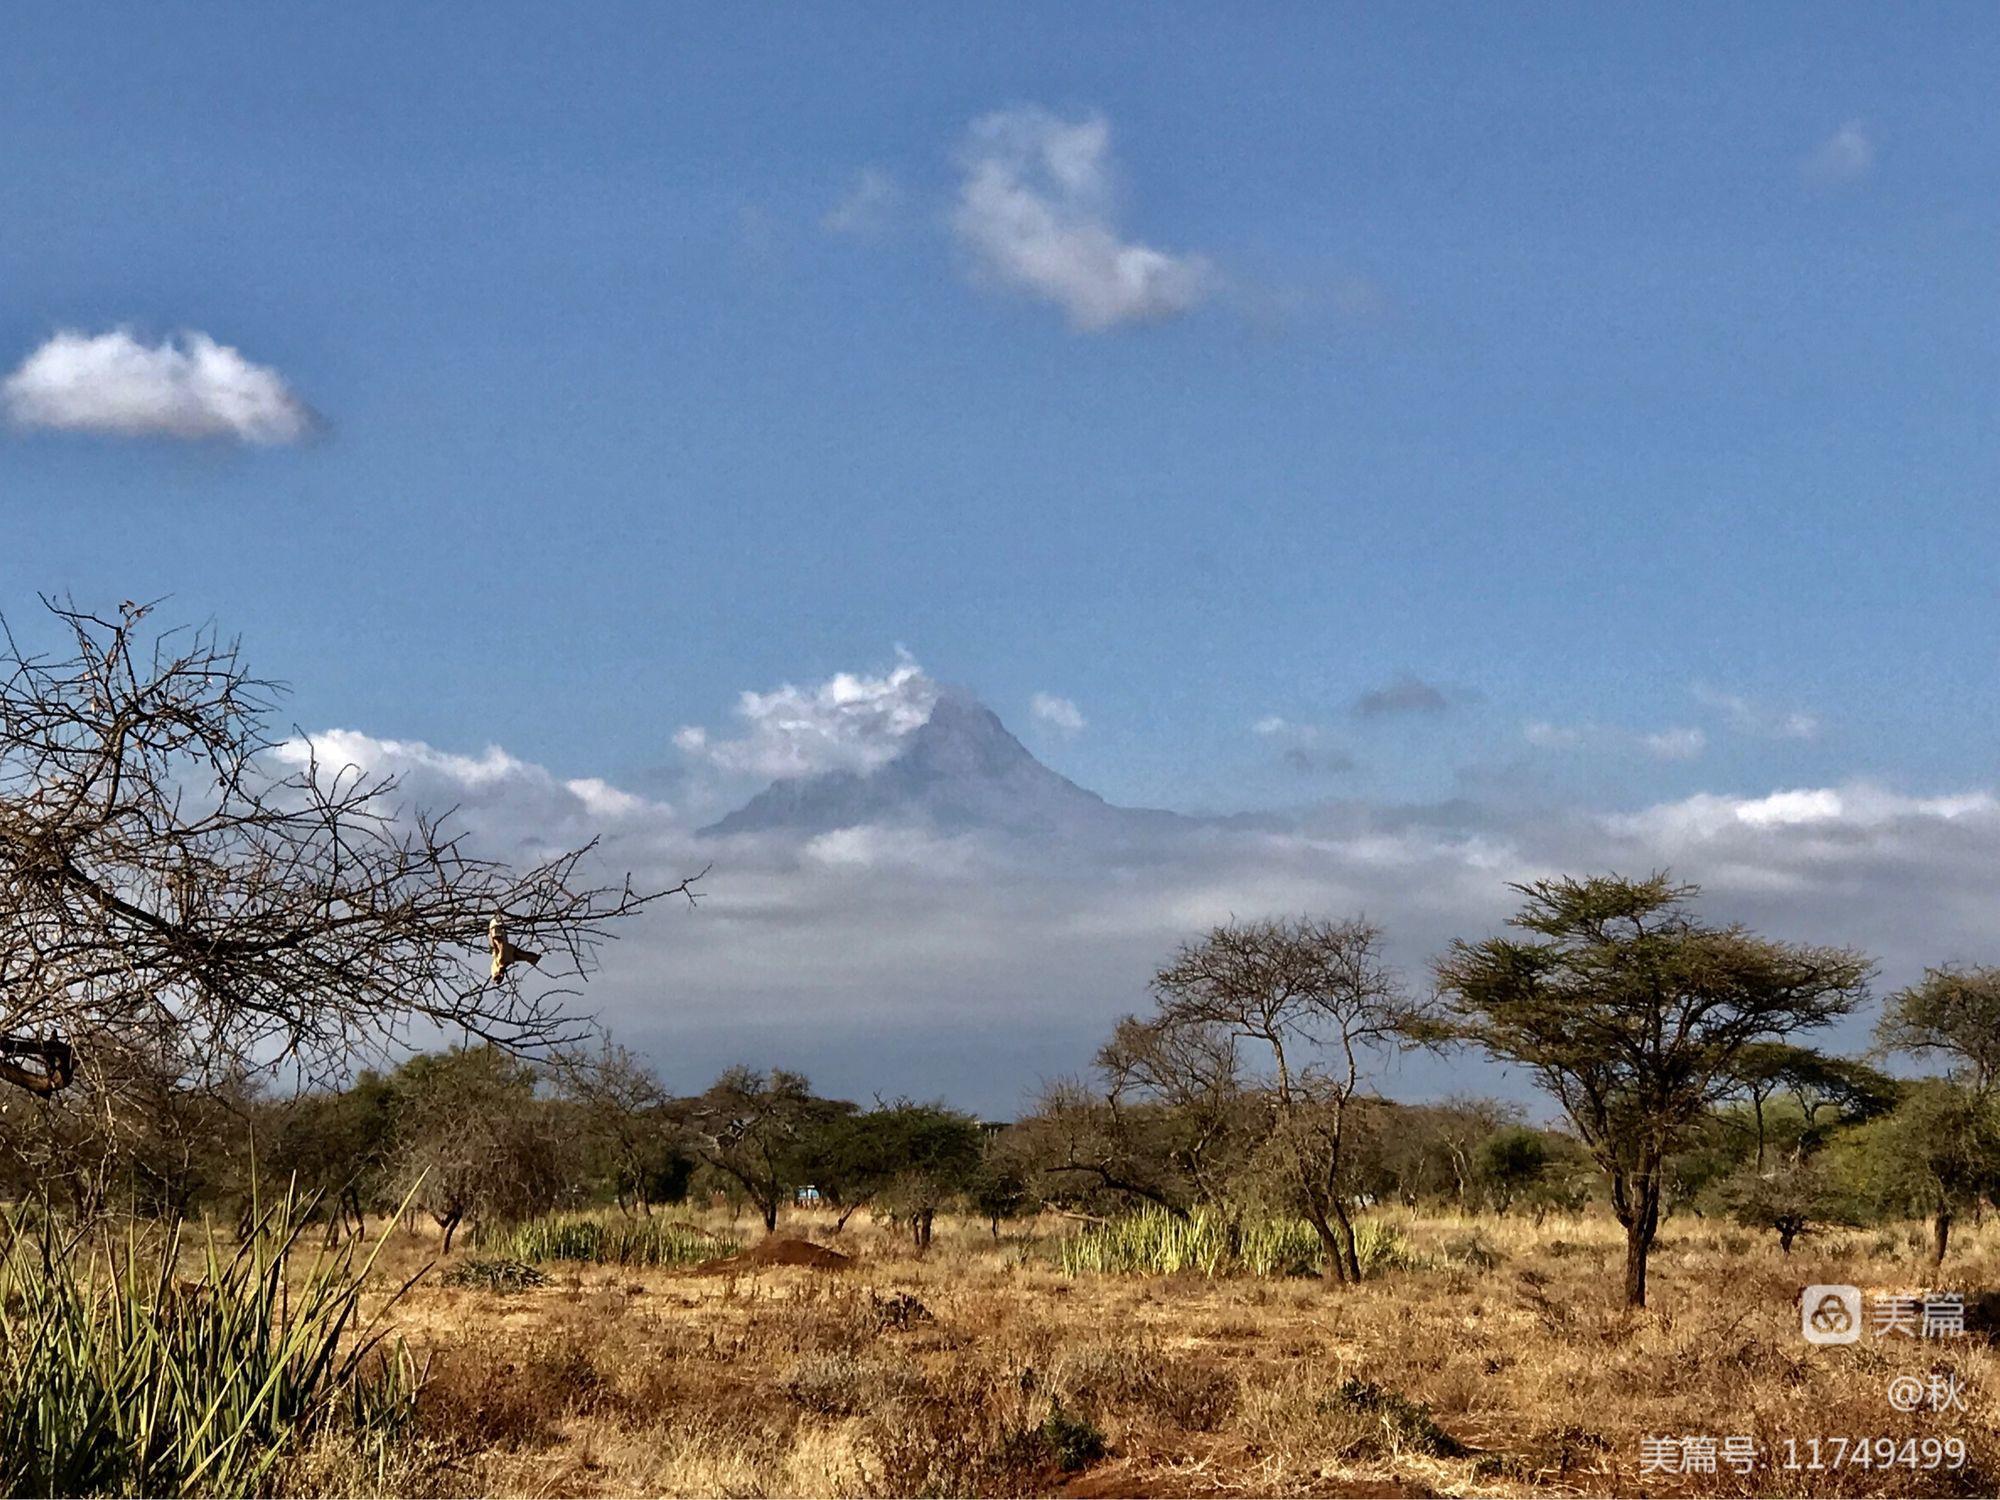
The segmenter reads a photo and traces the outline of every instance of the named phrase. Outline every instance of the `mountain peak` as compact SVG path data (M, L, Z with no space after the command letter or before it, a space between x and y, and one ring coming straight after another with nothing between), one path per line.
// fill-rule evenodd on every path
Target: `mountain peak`
M1117 808L1041 763L984 703L961 691L946 689L938 696L925 723L909 732L894 758L869 772L837 771L773 783L740 808L701 832L712 835L783 831L806 837L861 824L917 825L945 832L993 831L1021 837L1045 838L1104 832L1127 823L1155 823L1173 814Z

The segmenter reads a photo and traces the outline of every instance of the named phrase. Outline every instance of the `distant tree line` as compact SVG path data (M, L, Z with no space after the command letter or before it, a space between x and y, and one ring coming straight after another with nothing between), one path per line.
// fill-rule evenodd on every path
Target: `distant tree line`
M100 1044L95 1067L116 1089L0 1090L0 1196L47 1201L80 1218L129 1207L148 1214L243 1213L254 1197L294 1182L315 1193L329 1233L368 1232L370 1218L401 1207L433 1223L446 1250L462 1228L591 1205L639 1216L691 1200L753 1218L769 1232L807 1195L842 1228L861 1210L899 1225L921 1251L945 1211L976 1216L997 1237L1007 1220L1047 1211L1089 1221L1147 1208L1173 1216L1211 1215L1231 1234L1276 1215L1310 1223L1330 1281L1359 1278L1355 1216L1387 1206L1533 1216L1608 1209L1626 1231L1625 1297L1644 1303L1648 1255L1666 1216L1717 1215L1770 1232L1779 1251L1827 1227L1919 1218L1940 1264L1958 1223L1993 1206L2000 1188L2000 969L1943 968L1886 999L1872 1062L1830 1055L1809 1040L1865 1000L1872 966L1852 951L1784 944L1697 917L1693 890L1661 876L1529 884L1507 936L1453 945L1418 990L1381 959L1381 934L1366 922L1307 919L1227 924L1184 945L1153 977L1151 1009L1118 1021L1085 1070L1045 1085L1019 1119L995 1126L936 1102L827 1099L798 1072L733 1068L697 1094L674 1093L642 1059L612 1044L532 1059L487 1041L411 1057L396 1068L278 1098L244 1072L190 1078L171 1055ZM1462 1095L1420 1104L1389 1101L1376 1084L1399 1049L1477 1049L1534 1079L1559 1112L1536 1124L1522 1105ZM1894 1055L1942 1063L1930 1077L1896 1078L1877 1065Z

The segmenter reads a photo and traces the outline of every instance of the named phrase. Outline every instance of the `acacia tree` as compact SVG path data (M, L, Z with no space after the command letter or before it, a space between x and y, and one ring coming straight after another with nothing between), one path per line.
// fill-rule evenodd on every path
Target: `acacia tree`
M1784 944L1757 937L1739 926L1705 925L1688 908L1699 889L1658 873L1640 881L1613 876L1546 880L1513 887L1526 901L1510 923L1529 936L1454 943L1437 968L1450 1033L1502 1061L1522 1064L1557 1100L1609 1181L1613 1209L1627 1236L1624 1296L1628 1306L1645 1305L1647 1260L1661 1219L1665 1164L1674 1152L1689 1143L1714 1104L1740 1086L1735 1067L1746 1048L1824 1026L1861 1003L1873 966L1852 950Z
M1876 1032L1881 1050L1916 1055L1940 1055L1948 1061L1962 1086L1981 1099L1993 1095L2000 1080L2000 967L1961 968L1948 966L1928 969L1923 980L1890 996Z
M269 1139L262 1152L264 1173L280 1183L293 1182L319 1194L331 1239L351 1224L354 1234L365 1238L367 1214L377 1206L394 1161L397 1091L390 1078L367 1068L347 1088L300 1093L271 1110Z
M1379 954L1380 930L1362 920L1297 919L1223 925L1188 946L1155 975L1153 1027L1164 1034L1198 1037L1197 1055L1212 1056L1217 1046L1255 1048L1268 1071L1256 1092L1267 1118L1259 1153L1275 1164L1289 1196L1320 1237L1328 1276L1358 1282L1361 1272L1349 1206L1354 1194L1350 1146L1365 1062L1415 1035L1422 1015Z
M596 1052L560 1054L549 1066L557 1097L568 1109L571 1122L598 1168L608 1177L619 1211L629 1213L632 1202L648 1217L660 1196L677 1197L683 1190L693 1162L681 1152L681 1132L669 1117L670 1097L653 1069L627 1049L606 1040Z
M1076 1207L1142 1201L1185 1221L1197 1193L1175 1149L1176 1124L1167 1105L1133 1097L1115 1085L1102 1094L1077 1078L1060 1078L1042 1086L1029 1113L1013 1128L1011 1148L1039 1197Z
M1922 981L1891 995L1877 1029L1877 1042L1883 1052L1942 1057L1951 1075L1914 1090L1887 1124L1886 1135L1897 1143L1897 1167L1888 1180L1906 1189L1911 1200L1931 1217L1934 1261L1943 1264L1956 1215L2000 1191L2000 967L1943 967L1928 969Z
M1195 1024L1161 1015L1149 1018L1123 1017L1096 1057L1109 1109L1129 1108L1134 1101L1146 1101L1160 1107L1156 1133L1162 1150L1189 1186L1194 1201L1222 1212L1233 1227L1238 1215L1231 1184L1260 1137L1265 1112L1245 1088L1237 1040L1224 1026Z
M0 629L0 1079L46 1099L81 1081L99 1091L114 1087L117 1057L145 1052L189 1078L221 1078L254 1068L325 1078L362 1049L399 1040L423 1022L523 1050L567 1036L559 998L588 973L612 925L662 894L587 881L588 844L519 870L473 855L444 818L401 812L394 778L321 762L307 741L274 739L266 727L278 688L250 676L233 645L210 630L150 632L147 607L128 604L109 617L45 599L63 647L38 655ZM488 965L489 924L498 918L513 941L541 950L540 967ZM693 898L691 879L672 889Z
M1867 1064L1780 1042L1756 1042L1741 1048L1729 1070L1736 1083L1730 1094L1748 1101L1751 1107L1755 1141L1754 1167L1763 1172L1769 1145L1768 1105L1779 1093L1787 1094L1797 1111L1796 1132L1789 1154L1795 1166L1823 1144L1830 1126L1859 1123L1893 1108L1898 1096L1893 1081Z
M1948 1080L1925 1079L1908 1086L1896 1111L1857 1130L1849 1163L1859 1188L1888 1211L1918 1214L1930 1220L1933 1264L1943 1265L1957 1218L2000 1194L2000 1114L1992 1108L1991 1100Z
M696 1101L687 1116L697 1155L706 1166L739 1186L761 1215L767 1235L774 1232L780 1212L800 1188L809 1184L813 1149L829 1123L854 1111L852 1103L817 1098L804 1075L777 1068L763 1076L741 1065L727 1071Z
M939 1104L918 1105L902 1099L860 1117L871 1125L881 1159L890 1169L881 1197L889 1213L909 1226L916 1251L921 1255L931 1247L935 1215L946 1202L973 1187L982 1161L982 1138L975 1118Z
M415 1057L394 1076L396 1157L401 1187L439 1225L442 1252L449 1253L455 1232L464 1221L523 1220L556 1205L573 1176L568 1142L552 1129L546 1101L537 1100L535 1071L530 1066L489 1044Z

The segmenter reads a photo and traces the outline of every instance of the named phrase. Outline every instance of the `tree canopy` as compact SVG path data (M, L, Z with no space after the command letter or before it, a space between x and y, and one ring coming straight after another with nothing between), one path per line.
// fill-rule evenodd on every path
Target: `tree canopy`
M1609 1179L1613 1209L1627 1233L1627 1302L1644 1305L1646 1264L1662 1208L1664 1162L1740 1082L1736 1067L1748 1047L1820 1028L1850 1011L1864 999L1873 964L1854 950L1781 943L1756 936L1740 926L1705 924L1691 910L1699 889L1657 873L1641 880L1614 876L1544 880L1515 887L1525 902L1510 922L1522 935L1454 943L1437 968L1452 1034L1498 1059L1523 1065L1558 1102Z

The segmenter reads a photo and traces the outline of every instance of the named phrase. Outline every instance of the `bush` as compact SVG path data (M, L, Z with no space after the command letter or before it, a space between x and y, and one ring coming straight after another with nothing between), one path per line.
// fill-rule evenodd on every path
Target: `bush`
M1348 1412L1376 1419L1380 1423L1384 1445L1392 1452L1414 1452L1435 1457L1458 1457L1466 1452L1464 1445L1437 1426L1428 1407L1371 1382L1350 1376L1326 1402L1329 1411Z
M1041 1434L1058 1466L1065 1472L1075 1472L1102 1458L1106 1450L1104 1435L1087 1417L1070 1411L1059 1401L1054 1402L1041 1427Z
M682 1266L696 1264L734 1252L737 1242L684 1222L655 1219L607 1219L583 1215L548 1215L523 1222L498 1237L497 1247L505 1257L525 1262L570 1261L643 1266Z
M506 1258L476 1259L466 1261L446 1272L441 1279L444 1285L477 1288L500 1292L509 1292L548 1285L549 1276L535 1266L524 1261Z
M360 1317L359 1299L374 1256L357 1271L348 1248L321 1249L301 1274L295 1264L310 1204L288 1196L226 1257L207 1236L190 1279L182 1277L182 1226L64 1243L57 1227L14 1217L0 1223L0 1491L10 1494L258 1494L276 1465L316 1440L340 1436L380 1452L413 1410L417 1377L402 1345L384 1345L373 1320Z

